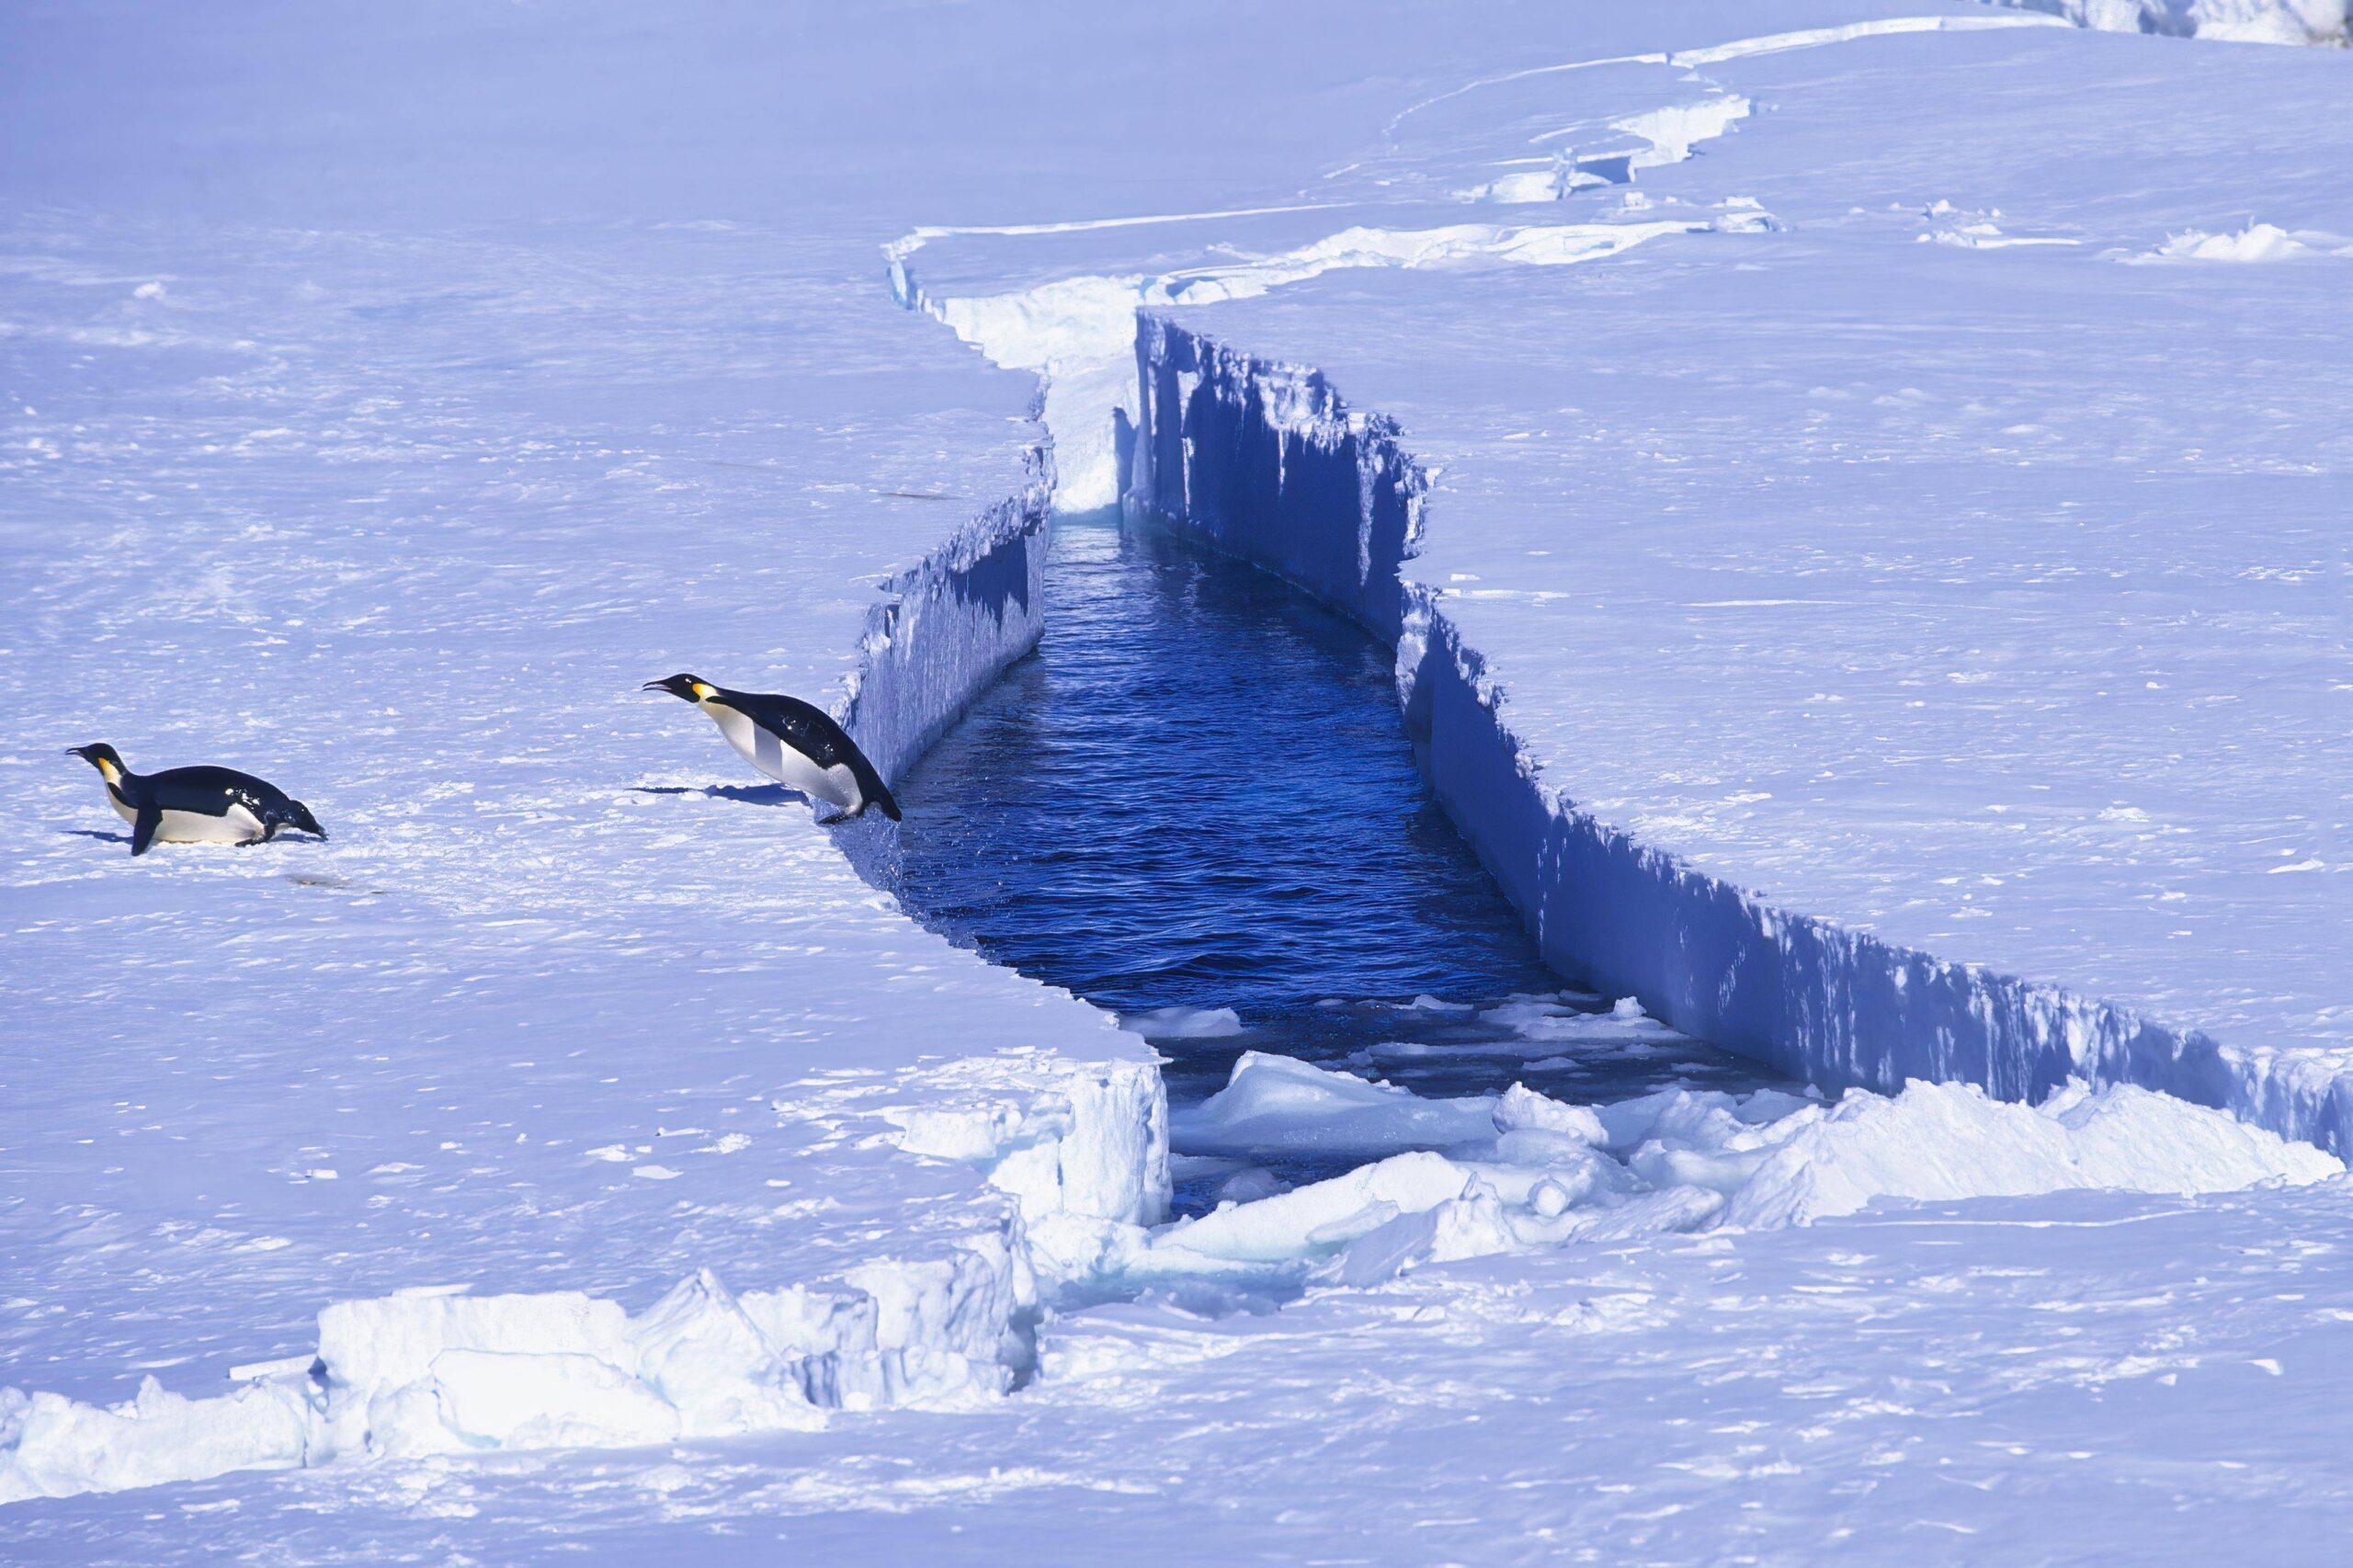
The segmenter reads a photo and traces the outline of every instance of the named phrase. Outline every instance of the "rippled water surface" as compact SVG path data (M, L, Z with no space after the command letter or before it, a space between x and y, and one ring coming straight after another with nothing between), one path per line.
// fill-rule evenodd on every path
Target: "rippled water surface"
M1388 1079L1427 1094L1471 1094L1527 1081L1563 1099L1613 1098L1672 1082L1745 1089L1765 1081L1756 1066L1649 1025L1580 1027L1608 1002L1563 992L1518 920L1420 780L1396 708L1388 651L1278 579L1161 533L1100 517L1057 520L1044 638L903 781L899 889L917 915L994 959L1119 1011L1167 1053L1171 1098L1182 1104L1221 1086L1241 1050L1270 1050ZM1515 995L1551 997L1554 1007L1500 1006ZM1232 1008L1241 1029L1199 1015Z

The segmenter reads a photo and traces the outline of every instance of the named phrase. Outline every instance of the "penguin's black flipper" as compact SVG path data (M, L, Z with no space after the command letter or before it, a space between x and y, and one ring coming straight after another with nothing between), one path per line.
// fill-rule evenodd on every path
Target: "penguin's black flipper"
M160 828L162 812L159 807L151 801L138 808L134 821L131 853L134 858L145 854L151 847Z

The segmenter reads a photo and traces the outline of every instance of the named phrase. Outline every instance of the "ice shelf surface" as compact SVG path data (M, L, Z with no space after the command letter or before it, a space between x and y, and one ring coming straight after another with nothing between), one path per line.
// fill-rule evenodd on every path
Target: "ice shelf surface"
M746 775L696 714L635 687L675 669L817 696L894 772L1035 630L1046 478L1028 371L1041 371L1065 500L1099 504L1134 470L1136 308L1227 349L1277 431L1316 430L1337 388L1399 465L1325 495L1328 517L1413 501L1408 578L1556 790L1711 875L1930 951L2109 995L2332 1074L2344 937L2343 513L2344 56L2089 33L1958 0L1715 0L1654 6L1207 6L1187 14L923 5L883 12L417 7L300 20L268 8L15 10L0 27L0 321L7 822L0 1010L0 1540L27 1561L589 1554L1080 1556L1518 1560L1557 1555L2014 1558L2342 1539L2346 1184L2320 1154L2155 1096L2082 1089L2032 1110L1946 1086L1824 1107L1689 1104L1689 1128L1597 1153L1579 1107L1435 1107L1336 1190L1249 1191L1196 1230L1157 1230L1166 1137L1150 1056L1103 1016L926 936L848 863L888 873L884 829L826 834ZM261 771L317 808L331 842L129 857L72 744L104 737L142 767L210 759ZM1242 1096L1312 1142L1316 1101L1365 1091L1312 1081ZM1370 533L1313 541L1323 585L1381 584ZM1304 1297L1235 1313L1237 1262Z

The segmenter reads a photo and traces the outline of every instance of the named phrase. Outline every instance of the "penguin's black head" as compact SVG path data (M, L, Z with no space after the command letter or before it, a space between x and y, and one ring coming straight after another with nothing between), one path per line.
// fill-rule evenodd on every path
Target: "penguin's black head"
M642 690L662 690L688 702L699 702L703 698L715 692L717 688L691 674L681 673L660 680L646 683Z
M99 770L110 781L128 771L114 747L105 742L68 749L68 755L77 756Z
M290 801L288 807L288 816L292 826L300 830L313 834L323 840L328 837L326 831L319 823L310 809L301 801Z

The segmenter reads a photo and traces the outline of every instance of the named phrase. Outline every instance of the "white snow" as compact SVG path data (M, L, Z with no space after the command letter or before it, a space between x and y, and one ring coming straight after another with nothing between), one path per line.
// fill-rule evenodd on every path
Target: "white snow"
M2278 226L2268 223L2253 223L2237 233L2211 233L2194 229L2168 236L2165 244L2147 256L2129 259L2204 262L2251 263L2273 262L2305 254L2308 248Z
M1122 1026L1152 1039L1204 1039L1226 1037L1242 1032L1243 1023L1234 1009L1228 1007L1206 1008L1170 1006L1120 1017Z
M1483 1103L1425 1099L1405 1090L1325 1070L1288 1057L1246 1051L1236 1063L1228 1085L1204 1101L1171 1116L1172 1137L1189 1153L1273 1147L1358 1153L1397 1146L1435 1146L1477 1137L1486 1130L1487 1115Z

